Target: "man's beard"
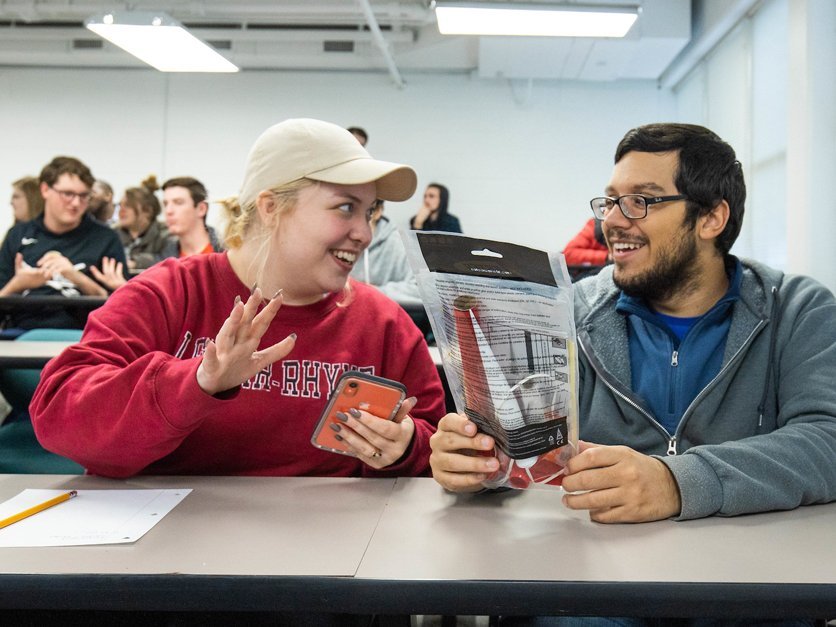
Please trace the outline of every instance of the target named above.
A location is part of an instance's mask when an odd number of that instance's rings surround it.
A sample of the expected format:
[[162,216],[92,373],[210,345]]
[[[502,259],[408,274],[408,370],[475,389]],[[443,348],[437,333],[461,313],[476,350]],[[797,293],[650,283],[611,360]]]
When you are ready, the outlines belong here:
[[696,288],[695,282],[698,272],[697,255],[697,246],[693,236],[694,229],[683,224],[679,231],[679,235],[670,244],[659,249],[659,255],[654,267],[638,275],[631,277],[620,277],[617,263],[613,278],[615,285],[629,296],[643,299],[649,303],[665,301],[678,294],[682,296]]

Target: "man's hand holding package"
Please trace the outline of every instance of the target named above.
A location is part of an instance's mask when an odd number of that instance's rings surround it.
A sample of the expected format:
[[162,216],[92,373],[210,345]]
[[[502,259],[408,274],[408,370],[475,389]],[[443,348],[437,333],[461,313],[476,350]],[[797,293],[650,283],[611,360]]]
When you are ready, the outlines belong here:
[[564,504],[571,509],[587,509],[592,520],[605,523],[642,522],[664,519],[678,514],[681,507],[679,491],[675,479],[665,464],[658,459],[645,455],[625,446],[602,446],[581,442],[579,454],[570,459],[562,486],[568,492],[582,492],[578,494],[566,494],[563,499]]
[[499,469],[499,461],[493,456],[486,456],[480,453],[486,452],[490,453],[494,447],[493,438],[478,432],[475,424],[464,415],[451,413],[446,415],[440,420],[437,431],[430,439],[432,451],[430,462],[435,480],[448,490],[458,492],[473,492],[482,488],[481,482]]

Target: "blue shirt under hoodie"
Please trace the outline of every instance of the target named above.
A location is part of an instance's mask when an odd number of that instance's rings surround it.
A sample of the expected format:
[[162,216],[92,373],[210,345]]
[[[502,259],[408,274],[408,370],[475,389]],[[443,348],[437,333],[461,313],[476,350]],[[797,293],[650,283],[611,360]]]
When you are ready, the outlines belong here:
[[643,299],[620,294],[615,310],[626,317],[628,332],[633,391],[643,400],[653,416],[673,435],[683,414],[699,393],[720,371],[734,303],[739,299],[743,265],[735,258],[728,291],[709,311],[696,319],[681,339],[661,316],[647,307]]

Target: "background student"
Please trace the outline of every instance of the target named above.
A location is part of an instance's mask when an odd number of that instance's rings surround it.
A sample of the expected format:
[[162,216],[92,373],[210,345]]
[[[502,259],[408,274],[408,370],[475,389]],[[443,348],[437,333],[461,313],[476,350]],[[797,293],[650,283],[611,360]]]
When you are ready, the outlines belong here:
[[[107,296],[107,289],[91,277],[91,266],[100,265],[104,256],[125,263],[124,252],[117,236],[110,228],[89,216],[87,208],[94,179],[88,167],[73,157],[58,156],[44,167],[40,176],[40,191],[44,201],[44,209],[41,215],[28,222],[19,223],[10,229],[0,249],[0,296],[15,294],[78,296],[82,295]],[[7,321],[6,335],[19,334],[22,330],[42,327],[65,328],[79,328],[83,325],[70,309],[54,308],[47,309],[40,308],[17,312]]]
[[88,212],[99,221],[111,225],[114,220],[115,206],[113,201],[114,193],[112,186],[107,182],[101,179],[97,179],[94,183],[91,189],[91,197],[88,203]]
[[[30,408],[36,432],[43,446],[73,459],[95,474],[122,476],[144,473],[158,474],[392,476],[428,472],[429,440],[445,404],[441,383],[422,336],[404,311],[374,288],[349,280],[351,269],[371,240],[370,221],[376,198],[407,200],[415,190],[416,175],[408,166],[374,160],[347,130],[319,120],[294,119],[275,125],[261,135],[250,152],[238,206],[231,207],[226,235],[229,252],[167,260],[140,274],[114,293],[106,305],[92,314],[81,342],[48,363]],[[350,368],[403,382],[409,397],[394,421],[382,420],[363,411],[349,412],[334,428],[356,458],[315,449],[309,439],[338,376]]]
[[448,188],[438,183],[430,183],[424,193],[422,206],[410,221],[410,228],[415,230],[438,231],[461,233],[462,231],[458,218],[448,212],[450,194]]
[[157,220],[161,210],[160,204],[155,194],[159,187],[155,176],[149,176],[139,186],[126,189],[120,202],[119,219],[116,230],[125,249],[129,269],[146,269],[158,261],[160,254],[167,243],[168,232],[165,226]]
[[375,206],[371,222],[373,233],[371,244],[364,252],[352,271],[351,276],[356,279],[375,286],[382,292],[397,302],[407,304],[416,304],[421,302],[421,298],[414,275],[408,262],[404,245],[396,227],[384,214],[384,201],[378,200]]
[[[127,268],[131,270],[141,270],[149,267],[158,261],[163,250],[168,244],[168,234],[166,226],[157,220],[162,208],[155,194],[159,187],[153,175],[146,178],[139,187],[132,187],[125,190],[119,204],[118,220],[115,229],[124,247],[127,260]],[[91,270],[94,277],[112,291],[127,283],[123,267],[112,258],[104,258],[101,269],[94,266]]]
[[610,256],[603,233],[602,221],[594,219],[589,219],[580,232],[576,234],[563,250],[563,254],[568,265],[581,265],[602,266],[610,261]]
[[347,128],[347,129],[357,140],[364,148],[368,142],[368,133],[363,127],[352,126]]
[[203,254],[223,251],[223,246],[214,229],[205,222],[208,211],[208,193],[203,183],[192,177],[176,177],[163,182],[163,204],[165,220],[169,235],[168,243],[162,250],[160,257],[184,257],[195,254]]
[[39,181],[36,177],[26,176],[17,180],[12,183],[12,194],[10,202],[13,213],[14,223],[24,222],[29,221],[34,219],[42,213],[44,204],[40,189]]

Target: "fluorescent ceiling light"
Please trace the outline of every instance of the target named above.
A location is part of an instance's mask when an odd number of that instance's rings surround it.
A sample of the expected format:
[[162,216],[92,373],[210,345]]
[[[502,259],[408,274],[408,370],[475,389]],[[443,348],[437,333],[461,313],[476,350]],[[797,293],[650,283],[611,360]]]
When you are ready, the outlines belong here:
[[207,44],[193,36],[181,23],[164,13],[124,11],[106,13],[93,16],[85,20],[85,26],[90,30],[160,71],[167,72],[237,72],[238,68]]
[[633,7],[616,7],[585,8],[574,5],[522,4],[483,2],[449,2],[438,0],[435,9],[440,34],[461,35],[551,36],[584,37],[624,37],[637,18],[638,9]]

